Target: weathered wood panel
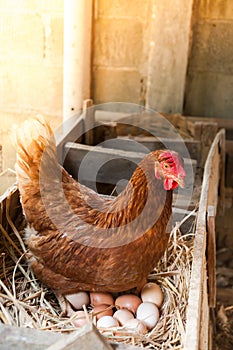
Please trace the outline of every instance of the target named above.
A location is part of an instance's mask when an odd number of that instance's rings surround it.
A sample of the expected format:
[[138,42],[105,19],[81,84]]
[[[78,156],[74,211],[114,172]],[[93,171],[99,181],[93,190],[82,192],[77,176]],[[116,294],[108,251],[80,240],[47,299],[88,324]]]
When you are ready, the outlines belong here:
[[[221,130],[216,136],[211,146],[205,165],[202,186],[202,190],[199,205],[199,210],[197,220],[197,224],[193,256],[193,263],[189,295],[186,330],[185,350],[191,350],[208,349],[208,341],[207,332],[204,330],[208,327],[209,317],[208,307],[206,310],[206,305],[202,306],[207,297],[206,280],[205,274],[206,266],[206,260],[205,256],[206,252],[206,243],[207,235],[206,220],[208,205],[210,204],[217,208],[218,197],[216,194],[216,188],[218,188],[218,178],[220,171],[220,155],[221,151],[219,146],[224,143],[225,137],[225,131]],[[202,295],[203,291],[206,295]]]
[[[139,145],[137,146],[138,152],[128,151],[116,148],[117,142],[113,141],[109,144],[115,147],[114,148],[94,146],[94,147],[76,143],[67,143],[64,147],[66,156],[64,165],[68,172],[76,179],[95,190],[96,190],[96,184],[111,185],[109,193],[107,187],[105,188],[107,192],[103,192],[104,194],[110,194],[112,189],[116,186],[118,186],[117,193],[121,192],[132,175],[138,164],[146,154],[145,150],[148,154],[148,149]],[[197,165],[197,161],[184,158],[184,161],[187,174],[186,187],[191,189],[193,182],[193,172],[195,175],[195,170]],[[184,199],[187,204],[187,200],[185,197]],[[139,151],[139,150],[144,151],[144,153]],[[109,145],[107,142],[105,146]]]

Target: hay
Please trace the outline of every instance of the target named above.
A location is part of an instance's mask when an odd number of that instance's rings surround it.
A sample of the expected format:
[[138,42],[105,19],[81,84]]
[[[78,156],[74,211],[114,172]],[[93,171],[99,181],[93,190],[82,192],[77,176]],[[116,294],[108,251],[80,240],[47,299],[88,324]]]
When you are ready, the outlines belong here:
[[[9,216],[9,211],[10,199],[7,199],[6,214],[9,228],[8,233],[0,223],[0,257],[1,261],[0,274],[0,321],[4,324],[15,326],[62,332],[70,332],[76,329],[72,323],[75,314],[70,318],[65,318],[60,316],[61,311],[58,303],[55,297],[51,291],[45,287],[37,280],[28,266],[26,258],[27,252],[22,239],[25,225],[23,217],[19,218],[20,224],[16,227]],[[100,330],[103,335],[111,341],[122,342],[145,348],[154,349],[182,349],[185,335],[186,315],[193,254],[193,246],[195,227],[195,219],[187,232],[181,234],[182,226],[191,216],[195,216],[195,211],[193,211],[180,222],[176,224],[171,233],[168,247],[163,257],[159,262],[156,268],[148,277],[148,281],[156,282],[160,285],[164,295],[164,301],[160,313],[160,319],[154,329],[143,335],[132,333],[122,327]],[[85,308],[86,317],[92,317],[87,312]]]

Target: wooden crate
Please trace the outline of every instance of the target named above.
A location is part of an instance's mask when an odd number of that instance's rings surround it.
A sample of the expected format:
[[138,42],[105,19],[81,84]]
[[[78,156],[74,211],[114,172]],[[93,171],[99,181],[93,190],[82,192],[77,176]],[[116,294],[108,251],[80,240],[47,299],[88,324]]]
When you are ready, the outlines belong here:
[[[195,169],[195,189],[188,209],[192,209],[198,202],[199,207],[195,237],[193,262],[187,312],[185,350],[202,350],[212,349],[211,342],[211,320],[208,313],[215,305],[215,240],[214,223],[218,206],[223,207],[224,185],[225,134],[224,130],[218,131],[218,126],[215,122],[189,121],[185,118],[180,116],[165,116],[177,128],[182,131],[185,143],[192,157],[192,161],[185,165]],[[144,156],[143,152],[136,151],[131,142],[133,140],[151,150],[160,147],[163,143],[163,137],[159,140],[145,132],[139,132],[140,124],[143,120],[142,116],[129,115],[125,117],[124,122],[111,120],[111,116],[103,121],[100,117],[96,119],[97,109],[93,108],[90,111],[86,110],[79,116],[69,121],[69,125],[66,125],[65,132],[60,132],[57,143],[58,155],[59,160],[72,175],[77,178],[77,171],[85,155],[91,150],[93,154],[92,163],[97,159],[105,164],[112,159],[115,159],[115,167],[110,166],[103,170],[98,181],[101,191],[107,187],[107,194],[112,190],[119,180],[119,176],[128,179],[134,169],[133,163],[137,162]],[[74,334],[65,336],[47,332],[44,338],[41,331],[25,329],[21,330],[13,327],[4,326],[0,324],[0,338],[9,337],[4,348],[0,340],[0,347],[4,349],[29,348],[34,349],[74,349],[77,343],[79,348],[88,349],[95,344],[95,349],[128,349],[133,348],[122,344],[108,344],[94,327],[90,325]],[[19,195],[17,190],[14,186],[0,198],[1,206],[1,227],[6,228],[8,224],[6,218],[7,197],[11,200],[10,210],[12,220],[18,216],[20,210]],[[95,146],[100,142],[112,138],[121,138],[121,146],[113,148]],[[184,214],[185,198],[178,203],[179,207],[174,207],[175,221]],[[92,186],[92,178],[82,178],[83,183]],[[123,174],[121,165],[122,157],[127,159]],[[169,136],[169,129],[164,130],[164,136]],[[114,175],[110,180],[107,174],[111,171]],[[135,129],[135,118],[137,116],[139,123]],[[179,148],[176,141],[173,146]],[[155,121],[153,128],[158,127]],[[142,129],[146,129],[142,122]],[[90,339],[91,343],[86,342]]]

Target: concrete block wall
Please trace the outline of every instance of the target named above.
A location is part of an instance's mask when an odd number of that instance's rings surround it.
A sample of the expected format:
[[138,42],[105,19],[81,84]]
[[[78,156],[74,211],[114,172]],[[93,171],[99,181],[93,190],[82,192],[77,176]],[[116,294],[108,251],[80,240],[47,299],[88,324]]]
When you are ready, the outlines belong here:
[[162,0],[129,1],[117,0],[113,1],[97,0],[96,5],[94,24],[93,81],[93,96],[96,103],[116,101],[137,103],[156,110],[171,113],[182,112],[189,45],[191,19],[193,0]]
[[30,112],[42,113],[55,116],[61,116],[62,110],[62,82],[63,60],[63,0],[38,0],[34,1],[28,0],[0,0],[0,106],[0,110],[17,113],[26,112]]
[[216,117],[233,118],[233,24],[233,0],[195,0],[195,4],[193,16],[194,17],[192,46],[190,54],[189,64],[187,76],[186,93],[184,110],[186,115],[194,115]]
[[[221,117],[232,117],[233,103],[233,47],[232,43],[233,31],[232,23],[233,17],[233,0],[129,0],[93,0],[94,7],[92,61],[92,91],[91,96],[96,104],[114,101],[137,103],[165,112],[178,112],[193,115]],[[63,85],[63,38],[64,0],[0,0],[0,111],[20,113],[40,113],[56,116],[62,116]]]
[[121,102],[144,103],[144,87],[146,84],[149,43],[150,20],[151,12],[151,0],[142,1],[138,0],[132,1],[117,0],[113,1],[99,0],[95,2],[94,30],[93,61],[93,81],[92,92],[95,103],[112,102]]

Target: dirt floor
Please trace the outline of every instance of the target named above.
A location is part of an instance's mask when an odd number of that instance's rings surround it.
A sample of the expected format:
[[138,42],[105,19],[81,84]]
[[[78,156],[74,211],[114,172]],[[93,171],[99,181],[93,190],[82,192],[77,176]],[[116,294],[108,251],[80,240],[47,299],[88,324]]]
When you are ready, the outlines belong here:
[[[216,350],[229,350],[233,349],[233,258],[233,230],[232,226],[233,208],[233,189],[228,189],[226,196],[226,209],[223,216],[218,217],[216,225],[217,249],[217,306],[215,310],[213,310],[212,316],[214,323],[214,337],[213,348]],[[0,113],[0,145],[2,145],[3,173],[0,177],[0,196],[15,180],[14,170],[15,158],[15,151],[11,139],[12,130],[23,121],[28,118],[35,116],[35,114],[27,114],[21,115],[10,113]],[[48,120],[55,131],[60,125],[63,119],[55,117],[45,116],[46,120]]]

